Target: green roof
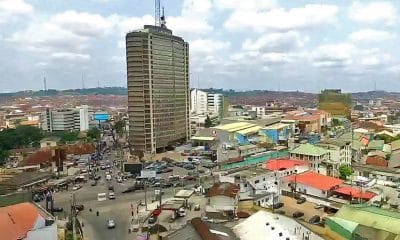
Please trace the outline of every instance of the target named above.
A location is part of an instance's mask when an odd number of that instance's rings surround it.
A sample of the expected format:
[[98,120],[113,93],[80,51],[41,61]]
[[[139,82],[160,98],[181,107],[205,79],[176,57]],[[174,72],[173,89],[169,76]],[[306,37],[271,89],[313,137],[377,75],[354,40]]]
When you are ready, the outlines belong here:
[[370,141],[368,145],[368,149],[373,150],[383,150],[384,142],[384,140],[374,140]]
[[379,208],[372,206],[354,205],[350,206],[348,205],[344,205],[335,215],[335,217],[343,219],[369,227],[397,234],[400,234],[400,228],[397,226],[400,226],[400,213]]
[[333,216],[328,218],[335,222],[348,231],[352,233],[356,228],[358,225],[358,223],[344,219],[337,217]]
[[321,147],[316,146],[308,143],[304,144],[302,144],[298,147],[289,152],[292,154],[295,154],[313,156],[320,156],[324,155],[328,153],[328,151]]

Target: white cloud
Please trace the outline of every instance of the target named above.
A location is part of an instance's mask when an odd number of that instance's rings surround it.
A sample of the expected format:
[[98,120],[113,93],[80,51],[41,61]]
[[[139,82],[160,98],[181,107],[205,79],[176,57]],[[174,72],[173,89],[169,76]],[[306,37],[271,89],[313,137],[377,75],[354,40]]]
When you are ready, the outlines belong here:
[[366,28],[368,29],[364,29],[351,33],[349,37],[353,42],[378,42],[388,40],[394,38],[395,36],[394,34],[386,31],[384,31],[372,29]]
[[230,42],[225,42],[212,39],[202,39],[202,38],[190,42],[190,49],[191,53],[195,55],[201,53],[207,54],[214,53],[217,51],[222,50],[228,49],[230,46]]
[[193,34],[198,35],[205,35],[212,31],[214,27],[210,25],[206,20],[200,19],[194,19],[188,16],[179,16],[177,17],[168,17],[167,20],[167,27],[173,30],[174,34],[189,37]]
[[338,12],[338,7],[334,5],[312,4],[308,4],[303,7],[286,10],[282,8],[276,8],[271,10],[263,11],[254,10],[238,9],[232,13],[224,24],[225,28],[232,31],[246,31],[250,29],[257,31],[264,31],[269,29],[276,30],[285,30],[302,29],[325,24],[331,24],[336,22],[336,16]]
[[33,12],[33,7],[29,4],[27,3],[23,0],[0,0],[0,23],[5,23],[10,21],[15,17],[30,14]]
[[86,54],[82,54],[67,52],[57,52],[51,54],[50,57],[54,59],[66,60],[71,61],[69,60],[78,61],[86,61],[90,60],[90,55]]
[[308,38],[302,37],[299,32],[293,31],[288,32],[278,33],[266,33],[262,35],[256,40],[246,39],[242,45],[242,49],[246,51],[264,51],[281,52],[285,52],[302,47],[303,47]]
[[99,37],[104,35],[110,31],[112,27],[112,23],[107,19],[98,14],[94,14],[83,12],[78,12],[71,10],[52,16],[49,21],[50,22],[64,29],[68,30],[77,35],[91,37]]
[[265,10],[277,7],[277,2],[274,0],[245,0],[247,1],[239,0],[215,0],[215,4],[217,8],[221,9],[240,10],[249,10],[253,11],[260,10]]
[[382,22],[388,25],[395,23],[397,16],[397,12],[395,6],[390,2],[380,2],[354,2],[350,8],[349,17],[353,20],[358,22],[371,23],[378,23]]
[[16,32],[9,38],[7,40],[29,50],[49,52],[52,51],[80,51],[88,47],[88,37],[77,35],[72,32],[62,28],[61,26],[47,22],[43,22],[45,23],[33,24],[24,31]]
[[139,29],[142,29],[144,25],[149,24],[154,24],[154,17],[150,15],[145,15],[141,17],[129,17],[118,15],[115,14],[108,17],[108,20],[113,23],[113,24],[119,32],[121,36],[125,36],[127,32]]
[[314,67],[330,68],[334,67],[335,68],[339,67],[345,69],[350,72],[359,72],[365,69],[372,68],[388,64],[391,59],[391,55],[383,52],[379,48],[366,49],[362,48],[358,48],[354,45],[349,43],[340,43],[336,44],[332,44],[322,45],[315,49],[312,54],[311,59]]

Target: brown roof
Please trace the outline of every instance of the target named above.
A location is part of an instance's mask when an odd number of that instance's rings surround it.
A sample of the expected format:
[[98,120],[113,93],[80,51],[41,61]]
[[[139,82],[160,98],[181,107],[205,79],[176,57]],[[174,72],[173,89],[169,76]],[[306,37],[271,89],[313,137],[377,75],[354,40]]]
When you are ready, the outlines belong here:
[[32,165],[43,164],[47,164],[51,162],[52,158],[52,151],[50,150],[40,150],[30,155],[26,160],[25,165]]
[[378,166],[387,167],[388,165],[388,161],[384,158],[380,156],[369,156],[368,158],[367,156],[366,163],[367,165],[371,165]]
[[191,223],[195,229],[198,234],[200,235],[203,240],[219,240],[219,238],[214,234],[210,232],[209,226],[205,223],[199,218],[197,217],[198,218],[193,218],[191,221]]
[[19,204],[13,205],[6,207],[0,208],[0,225],[1,239],[7,239],[11,240],[24,239],[26,236],[27,232],[33,228],[37,220],[40,213],[38,209],[31,203],[23,203]]
[[239,190],[239,187],[236,185],[232,183],[228,183],[224,182],[225,183],[215,183],[210,189],[208,195],[209,197],[218,196],[225,196],[233,198],[236,197],[237,194]]

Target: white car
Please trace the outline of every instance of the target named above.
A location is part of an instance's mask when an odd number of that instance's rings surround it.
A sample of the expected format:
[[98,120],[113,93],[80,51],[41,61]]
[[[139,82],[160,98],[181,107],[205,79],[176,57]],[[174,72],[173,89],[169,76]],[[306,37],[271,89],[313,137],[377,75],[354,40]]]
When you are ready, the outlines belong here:
[[72,189],[74,191],[75,191],[81,188],[81,186],[79,185],[74,185]]
[[113,192],[109,192],[109,198],[110,200],[114,200],[115,198],[115,193]]
[[115,221],[112,219],[108,219],[107,222],[107,227],[110,228],[108,229],[115,228]]

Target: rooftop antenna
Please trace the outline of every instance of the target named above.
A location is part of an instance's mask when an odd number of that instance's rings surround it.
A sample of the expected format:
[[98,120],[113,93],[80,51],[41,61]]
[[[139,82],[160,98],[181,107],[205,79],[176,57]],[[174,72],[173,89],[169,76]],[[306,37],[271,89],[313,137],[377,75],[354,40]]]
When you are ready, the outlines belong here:
[[155,0],[155,26],[161,26],[160,10],[160,0]]
[[45,75],[43,80],[44,86],[44,91],[47,91],[47,84],[46,77]]
[[160,19],[161,27],[166,28],[166,23],[164,11],[164,7],[162,7],[162,14]]

